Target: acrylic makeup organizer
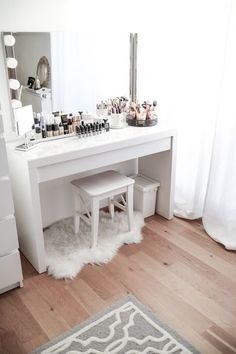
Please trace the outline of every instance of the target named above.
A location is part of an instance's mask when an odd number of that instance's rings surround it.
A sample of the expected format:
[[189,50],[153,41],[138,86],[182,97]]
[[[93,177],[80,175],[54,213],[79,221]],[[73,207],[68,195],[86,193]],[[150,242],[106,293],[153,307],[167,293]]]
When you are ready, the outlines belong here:
[[141,127],[148,127],[155,126],[157,124],[158,120],[157,118],[151,119],[142,120],[138,119],[135,119],[131,116],[127,115],[126,122],[127,120],[128,125],[132,126]]

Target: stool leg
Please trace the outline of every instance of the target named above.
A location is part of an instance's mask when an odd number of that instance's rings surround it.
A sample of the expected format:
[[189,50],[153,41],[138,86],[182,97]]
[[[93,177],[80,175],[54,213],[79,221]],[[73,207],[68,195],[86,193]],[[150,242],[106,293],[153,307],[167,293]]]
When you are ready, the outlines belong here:
[[75,207],[74,214],[74,231],[76,235],[79,231],[80,221],[80,214],[79,216],[80,208],[80,204],[79,197],[76,192],[75,194],[74,192],[74,209]]
[[133,184],[132,184],[127,187],[127,196],[126,200],[127,204],[126,208],[127,208],[126,210],[128,218],[129,231],[131,231],[133,227]]
[[92,248],[96,247],[97,245],[98,232],[99,216],[99,200],[95,198],[92,199],[91,213],[91,217],[92,235]]
[[110,215],[113,221],[114,215],[114,207],[113,198],[109,198],[109,209]]

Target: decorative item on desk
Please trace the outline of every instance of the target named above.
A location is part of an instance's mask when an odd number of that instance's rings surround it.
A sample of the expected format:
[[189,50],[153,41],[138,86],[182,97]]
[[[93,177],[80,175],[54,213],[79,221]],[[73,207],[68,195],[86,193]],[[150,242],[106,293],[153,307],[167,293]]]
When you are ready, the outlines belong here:
[[98,135],[109,131],[109,124],[105,118],[104,122],[100,122],[86,123],[83,121],[81,121],[81,125],[80,126],[76,126],[76,135],[77,133],[78,138],[83,138],[95,135]]
[[109,118],[111,128],[124,128],[126,125],[125,120],[125,116],[128,111],[128,99],[122,96],[121,97],[111,98],[96,105],[96,110],[97,116],[102,118],[106,117]]
[[29,105],[14,110],[14,114],[16,125],[16,131],[18,136],[25,136],[25,142],[15,148],[16,150],[27,151],[32,148],[35,147],[34,143],[30,142],[30,137],[32,130],[32,126],[34,122],[32,107],[33,106]]
[[41,87],[41,85],[39,77],[37,76],[34,83],[34,88],[35,90],[39,90]]
[[41,57],[38,63],[37,67],[36,76],[37,76],[36,81],[38,77],[40,83],[40,87],[48,87],[49,82],[50,78],[50,67],[49,62],[47,58],[48,57],[42,56],[44,57]]
[[125,128],[127,125],[125,121],[126,114],[124,112],[122,113],[116,114],[112,114],[110,115],[111,127],[113,129],[118,129]]
[[27,86],[29,89],[33,89],[34,88],[35,78],[33,77],[28,77]]
[[152,105],[149,101],[145,101],[141,104],[132,102],[130,105],[129,113],[127,115],[126,119],[128,124],[132,126],[143,127],[153,126],[157,124],[157,112],[156,114],[157,101],[153,101]]

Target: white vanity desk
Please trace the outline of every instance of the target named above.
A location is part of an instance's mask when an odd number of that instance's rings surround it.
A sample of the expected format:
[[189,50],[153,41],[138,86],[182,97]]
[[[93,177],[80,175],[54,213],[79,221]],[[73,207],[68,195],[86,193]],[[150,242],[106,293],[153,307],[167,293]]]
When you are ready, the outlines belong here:
[[[80,139],[73,137],[38,144],[35,148],[27,152],[15,151],[13,142],[8,144],[8,156],[13,187],[17,226],[21,251],[32,264],[39,273],[46,271],[43,232],[43,227],[49,225],[49,219],[45,221],[48,214],[55,212],[56,216],[52,216],[51,221],[72,215],[72,192],[70,196],[69,181],[78,176],[83,176],[112,168],[123,172],[122,168],[131,173],[141,173],[155,179],[162,184],[158,192],[156,212],[168,219],[173,218],[173,200],[174,188],[176,131],[172,129],[156,126],[145,128],[129,127],[119,130],[115,130],[95,136]],[[63,205],[69,207],[63,211]],[[65,195],[65,200],[61,196]],[[47,214],[44,209],[48,209]]]

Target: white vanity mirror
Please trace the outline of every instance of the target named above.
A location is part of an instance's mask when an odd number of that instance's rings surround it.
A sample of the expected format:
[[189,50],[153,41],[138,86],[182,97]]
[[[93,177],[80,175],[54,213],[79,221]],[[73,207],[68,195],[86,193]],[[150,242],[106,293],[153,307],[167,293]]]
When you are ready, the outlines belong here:
[[20,87],[17,91],[17,98],[21,101],[23,106],[31,104],[34,112],[39,113],[44,112],[61,111],[74,113],[80,111],[94,112],[96,108],[96,103],[101,101],[110,97],[124,96],[128,97],[129,93],[129,34],[109,31],[107,33],[73,32],[16,32],[12,34],[15,38],[15,42],[11,49],[18,64],[14,69],[14,78],[19,81]]

